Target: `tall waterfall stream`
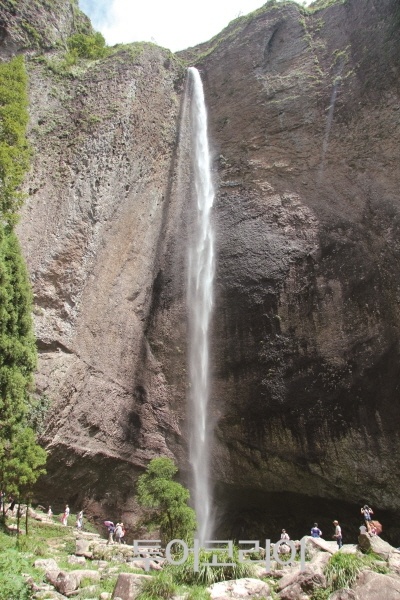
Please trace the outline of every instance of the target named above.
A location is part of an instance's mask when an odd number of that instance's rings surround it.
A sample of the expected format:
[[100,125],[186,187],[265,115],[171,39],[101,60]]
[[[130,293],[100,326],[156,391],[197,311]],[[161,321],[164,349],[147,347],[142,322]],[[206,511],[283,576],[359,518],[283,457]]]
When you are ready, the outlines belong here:
[[207,116],[202,83],[199,72],[192,66],[189,70],[189,81],[191,85],[192,95],[190,108],[192,159],[195,205],[193,233],[189,242],[188,273],[188,292],[187,297],[189,321],[189,356],[190,398],[193,420],[191,433],[190,460],[193,469],[194,491],[194,502],[198,525],[197,536],[201,544],[211,537],[213,529],[213,519],[211,511],[212,496],[209,479],[210,465],[210,447],[212,442],[208,416],[208,407],[210,390],[209,357],[209,333],[213,299],[214,259],[214,236],[210,217],[214,199],[214,191],[211,173],[211,164],[207,130]]

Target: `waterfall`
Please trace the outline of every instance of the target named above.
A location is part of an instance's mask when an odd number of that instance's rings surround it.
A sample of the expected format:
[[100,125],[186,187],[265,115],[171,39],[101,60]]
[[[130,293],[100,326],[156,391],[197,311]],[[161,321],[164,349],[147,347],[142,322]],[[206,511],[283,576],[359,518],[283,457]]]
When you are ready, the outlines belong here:
[[210,389],[209,360],[209,333],[212,305],[214,270],[214,239],[210,215],[214,198],[209,147],[207,133],[207,116],[202,83],[199,72],[193,67],[188,70],[192,90],[191,107],[191,135],[194,204],[193,227],[189,242],[188,279],[189,351],[190,401],[192,413],[190,460],[193,471],[194,502],[198,526],[197,536],[201,544],[213,534],[213,517],[211,513],[211,490],[209,481],[211,434],[208,424],[209,420],[207,415]]

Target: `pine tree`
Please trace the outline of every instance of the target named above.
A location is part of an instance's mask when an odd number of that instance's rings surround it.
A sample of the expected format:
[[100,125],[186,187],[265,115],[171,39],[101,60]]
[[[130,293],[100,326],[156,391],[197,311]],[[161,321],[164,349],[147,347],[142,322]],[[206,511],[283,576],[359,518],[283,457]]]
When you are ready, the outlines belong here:
[[165,545],[174,539],[186,541],[192,539],[196,526],[195,511],[187,505],[190,495],[187,489],[173,479],[178,470],[173,461],[165,456],[151,460],[145,473],[139,477],[137,487],[137,500],[141,506],[152,509],[149,519],[146,523],[159,528],[162,541]]
[[26,138],[26,126],[28,121],[27,104],[27,80],[23,58],[18,56],[8,63],[0,63],[0,490],[18,497],[26,494],[42,472],[46,459],[46,452],[37,444],[35,432],[28,425],[30,401],[29,395],[33,385],[33,373],[36,366],[37,356],[31,316],[32,296],[27,272],[18,240],[13,228],[17,220],[17,211],[22,201],[22,195],[18,189],[22,182],[29,163],[30,150]]

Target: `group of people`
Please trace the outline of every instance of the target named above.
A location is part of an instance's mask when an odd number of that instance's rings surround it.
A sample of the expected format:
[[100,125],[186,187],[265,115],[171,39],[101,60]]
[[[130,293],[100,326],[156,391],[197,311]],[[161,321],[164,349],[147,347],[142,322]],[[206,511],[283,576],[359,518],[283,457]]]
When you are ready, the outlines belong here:
[[125,543],[124,539],[126,531],[123,522],[118,523],[115,525],[112,521],[107,521],[108,525],[107,524],[108,534],[108,539],[107,544],[110,544],[114,542],[114,536],[115,538],[115,542],[120,544],[121,543]]
[[[334,532],[332,537],[336,540],[338,545],[339,549],[341,548],[343,544],[343,540],[341,527],[338,521],[334,519],[333,523],[334,527]],[[322,531],[318,528],[318,523],[314,523],[314,524],[310,531],[311,537],[316,538],[321,538],[322,536]]]
[[[373,521],[371,517],[374,514],[372,509],[368,505],[364,505],[361,509],[365,525],[360,525],[360,533],[366,533],[370,535],[379,535],[382,529],[381,525],[377,521]],[[343,543],[342,529],[338,521],[334,519],[333,523],[334,527],[334,532],[332,537],[336,540],[339,549],[342,547]],[[322,531],[318,528],[318,523],[314,523],[310,533],[312,538],[322,538]],[[282,529],[281,536],[281,540],[289,540],[290,538],[285,529]],[[282,553],[289,552],[289,547],[282,543],[279,550]]]
[[[61,523],[65,526],[69,525],[68,524],[68,518],[70,514],[70,509],[68,504],[66,504],[64,511],[60,519]],[[81,530],[83,527],[83,512],[82,510],[77,514],[77,518],[75,524],[75,525],[78,530]],[[52,519],[53,515],[52,507],[50,505],[48,508],[47,514],[48,518]]]

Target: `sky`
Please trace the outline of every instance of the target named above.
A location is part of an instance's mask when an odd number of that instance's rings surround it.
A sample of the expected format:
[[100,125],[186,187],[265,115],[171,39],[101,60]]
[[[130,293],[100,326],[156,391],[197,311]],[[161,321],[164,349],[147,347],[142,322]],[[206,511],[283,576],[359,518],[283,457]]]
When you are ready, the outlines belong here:
[[[195,2],[188,0],[79,0],[79,4],[82,11],[89,16],[95,29],[101,32],[109,45],[139,41],[153,42],[174,52],[185,49],[209,40],[227,26],[229,22],[239,16],[247,14],[264,5],[266,0],[202,0]],[[311,0],[305,0],[304,4],[310,4]]]

